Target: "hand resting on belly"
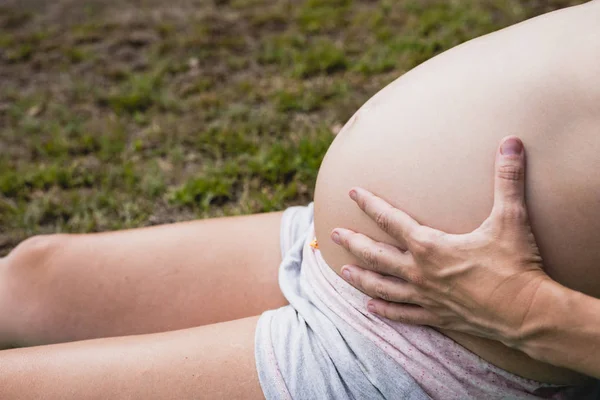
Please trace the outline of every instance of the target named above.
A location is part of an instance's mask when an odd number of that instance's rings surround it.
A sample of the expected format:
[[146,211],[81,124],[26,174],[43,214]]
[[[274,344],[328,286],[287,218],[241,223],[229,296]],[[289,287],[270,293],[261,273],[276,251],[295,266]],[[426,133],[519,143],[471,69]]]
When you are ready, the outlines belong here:
[[[493,201],[493,156],[500,138],[517,133],[528,146],[527,196],[533,232],[536,236],[547,274],[565,286],[596,297],[600,296],[600,200],[600,133],[600,75],[597,70],[600,48],[597,22],[600,18],[600,3],[592,2],[545,15],[461,45],[423,64],[388,86],[366,103],[337,137],[325,157],[320,170],[315,193],[315,229],[323,258],[339,275],[342,265],[358,263],[357,259],[328,239],[333,228],[342,227],[363,233],[376,240],[395,245],[401,245],[361,212],[346,194],[353,186],[363,187],[408,213],[420,223],[451,233],[467,233],[478,227],[487,217]],[[500,343],[444,330],[450,337],[492,363],[517,374],[541,381],[564,383],[576,381],[577,375],[533,360],[521,352],[509,349]]]

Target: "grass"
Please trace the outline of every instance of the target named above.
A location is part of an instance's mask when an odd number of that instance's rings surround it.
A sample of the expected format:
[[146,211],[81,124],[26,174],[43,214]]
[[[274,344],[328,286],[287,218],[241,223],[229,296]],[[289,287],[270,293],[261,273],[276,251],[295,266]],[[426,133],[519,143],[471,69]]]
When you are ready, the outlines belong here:
[[30,9],[16,1],[0,9],[0,253],[5,254],[26,236],[42,233],[102,231],[199,218],[277,210],[310,201],[319,165],[333,137],[332,131],[380,88],[418,64],[458,43],[576,1],[458,0],[298,0],[242,0],[191,2],[176,0],[170,2],[126,0],[111,8],[110,3],[97,0],[83,2],[50,1]]

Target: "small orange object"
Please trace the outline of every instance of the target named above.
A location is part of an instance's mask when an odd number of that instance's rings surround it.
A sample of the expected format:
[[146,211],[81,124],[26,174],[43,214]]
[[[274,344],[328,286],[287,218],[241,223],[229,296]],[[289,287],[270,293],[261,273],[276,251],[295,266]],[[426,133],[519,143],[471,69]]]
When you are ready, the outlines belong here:
[[310,242],[310,246],[314,249],[319,249],[317,239],[315,238]]

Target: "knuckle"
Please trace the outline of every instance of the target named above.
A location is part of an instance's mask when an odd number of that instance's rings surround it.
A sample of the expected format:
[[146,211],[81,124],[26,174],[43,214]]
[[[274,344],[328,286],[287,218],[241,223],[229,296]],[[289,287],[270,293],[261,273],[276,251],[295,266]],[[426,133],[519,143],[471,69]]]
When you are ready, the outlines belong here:
[[391,320],[395,320],[398,321],[398,314],[397,310],[387,306],[383,306],[385,307],[380,307],[380,314],[384,317]]
[[498,178],[510,181],[521,181],[524,177],[524,167],[519,163],[508,163],[499,166],[497,170],[497,174]]
[[429,325],[438,327],[444,329],[448,329],[452,327],[452,325],[451,320],[442,316],[437,315],[430,317]]
[[431,309],[436,307],[438,303],[435,301],[426,296],[420,295],[422,294],[414,294],[410,297],[414,300],[414,302],[422,307],[427,309]]
[[374,287],[374,290],[377,296],[378,297],[382,299],[387,301],[391,301],[391,297],[389,292],[385,285],[381,282],[377,282]]
[[348,250],[353,253],[356,253],[358,248],[357,243],[357,234],[353,232],[351,232],[340,236],[340,238],[342,246],[346,248]]
[[405,281],[406,270],[405,266],[398,264],[393,264],[388,267],[386,273],[387,274],[397,278],[404,279]]
[[507,204],[502,207],[500,215],[502,220],[508,222],[515,221],[519,222],[527,220],[527,211],[524,205],[520,204]]
[[384,211],[381,211],[376,214],[375,220],[378,226],[383,230],[387,232],[389,231],[390,225],[390,218],[388,214]]
[[362,197],[358,197],[358,199],[357,203],[360,209],[365,210],[367,206],[367,202],[366,198],[361,196]]
[[362,249],[361,253],[361,257],[366,264],[370,267],[374,269],[377,269],[379,265],[378,261],[375,255],[372,250],[368,247],[366,247]]
[[425,255],[433,251],[436,247],[436,236],[432,232],[427,229],[423,228],[418,228],[411,232],[409,239],[409,243],[411,246],[411,252],[418,255]]
[[424,277],[420,274],[416,272],[410,272],[406,274],[405,275],[405,280],[410,283],[416,286],[423,286],[425,281]]
[[388,313],[391,314],[386,318],[402,323],[408,323],[410,322],[405,313],[397,309],[392,312]]
[[367,291],[369,282],[367,278],[365,276],[365,271],[364,271],[360,269],[358,271],[354,271],[352,275],[352,282],[354,286],[364,291]]

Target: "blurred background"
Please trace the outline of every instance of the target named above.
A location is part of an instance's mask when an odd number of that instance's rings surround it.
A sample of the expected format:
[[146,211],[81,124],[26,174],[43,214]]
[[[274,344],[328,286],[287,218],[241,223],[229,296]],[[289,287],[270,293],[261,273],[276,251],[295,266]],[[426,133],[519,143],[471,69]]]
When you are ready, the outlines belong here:
[[128,228],[197,218],[271,211],[311,201],[318,166],[336,132],[365,101],[398,76],[431,57],[466,40],[555,9],[585,1],[451,0],[160,0],[6,0],[0,1],[0,256],[29,235],[54,232],[87,232]]

